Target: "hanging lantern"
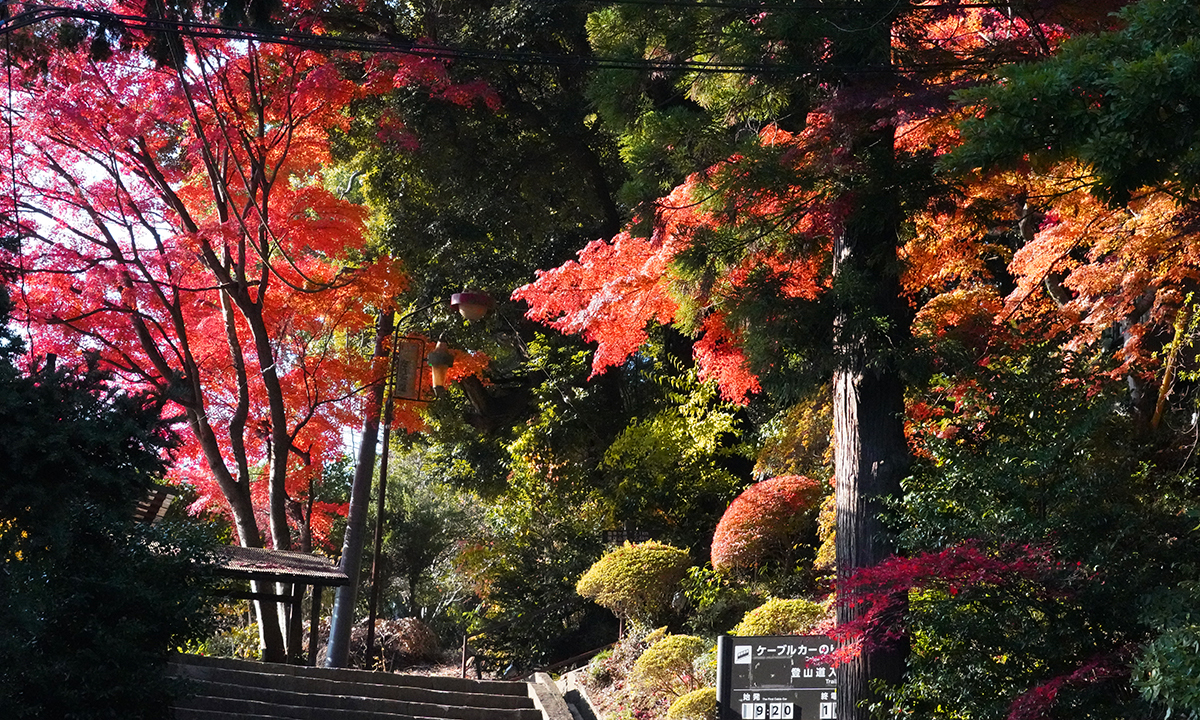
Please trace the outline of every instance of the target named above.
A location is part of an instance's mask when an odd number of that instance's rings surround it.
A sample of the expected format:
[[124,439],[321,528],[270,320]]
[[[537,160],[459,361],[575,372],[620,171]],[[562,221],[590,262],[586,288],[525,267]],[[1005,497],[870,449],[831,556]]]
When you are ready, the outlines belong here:
[[476,321],[481,319],[486,315],[493,305],[493,299],[485,293],[474,291],[466,291],[459,293],[451,294],[451,306],[458,311],[467,321]]
[[426,363],[431,368],[432,384],[434,390],[445,387],[448,370],[454,364],[454,357],[444,342],[439,341],[433,350],[426,355]]

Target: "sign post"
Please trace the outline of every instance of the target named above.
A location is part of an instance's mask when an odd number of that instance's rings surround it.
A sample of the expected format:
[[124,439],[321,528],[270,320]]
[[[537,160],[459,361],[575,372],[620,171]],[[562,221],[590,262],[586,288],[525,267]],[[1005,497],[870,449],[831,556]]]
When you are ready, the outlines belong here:
[[832,639],[823,635],[805,636],[766,636],[744,637],[722,636],[718,637],[718,671],[717,700],[719,720],[836,720],[837,670],[828,663],[812,661],[816,657],[828,654],[837,646]]

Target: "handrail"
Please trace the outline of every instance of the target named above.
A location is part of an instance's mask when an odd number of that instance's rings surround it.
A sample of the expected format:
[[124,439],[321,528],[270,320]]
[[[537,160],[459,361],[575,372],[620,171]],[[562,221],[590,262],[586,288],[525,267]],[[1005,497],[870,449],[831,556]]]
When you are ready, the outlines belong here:
[[578,661],[585,659],[590,659],[595,656],[614,647],[618,642],[613,642],[598,648],[582,653],[576,655],[543,668],[537,672],[553,673],[564,668],[576,669]]
[[[545,615],[553,611],[567,607],[570,603],[565,602],[545,608],[539,611],[520,618],[515,618],[492,624],[486,628],[473,633],[464,633],[462,643],[461,677],[466,678],[468,654],[468,644],[469,640],[488,633],[504,629],[515,624],[519,621],[525,621]],[[476,670],[478,675],[480,671],[477,654]]]

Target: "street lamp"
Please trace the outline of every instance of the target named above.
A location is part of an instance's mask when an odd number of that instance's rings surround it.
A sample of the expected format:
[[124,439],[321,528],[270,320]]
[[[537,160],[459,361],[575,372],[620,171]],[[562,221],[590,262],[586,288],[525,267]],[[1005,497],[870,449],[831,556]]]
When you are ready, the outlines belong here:
[[[382,453],[380,459],[380,475],[374,543],[375,551],[371,572],[371,594],[369,608],[367,639],[367,658],[373,657],[376,611],[379,595],[379,559],[381,555],[382,531],[385,513],[386,483],[393,401],[397,394],[399,349],[394,347],[387,375],[386,407],[382,411],[384,436]],[[344,666],[348,655],[349,628],[353,621],[356,583],[352,582],[344,589],[340,589],[331,624],[329,647],[326,664],[331,667]],[[476,292],[466,292],[453,295],[449,304],[469,320],[481,319],[493,305],[491,298],[485,294]],[[432,383],[435,392],[446,385],[447,373],[455,359],[445,343],[440,341],[424,360],[431,367]],[[359,489],[359,472],[374,465],[375,435],[368,438],[364,429],[363,453],[371,452],[370,460],[361,458],[351,493],[351,516],[357,499],[364,492]],[[345,561],[353,557],[362,558],[362,541],[355,548],[346,540],[343,549],[343,562],[348,568],[354,564]],[[414,310],[395,321],[394,325],[398,326],[414,315],[441,304],[444,300]],[[371,470],[364,470],[362,474],[366,477],[365,496],[369,498]],[[346,538],[351,538],[351,527],[348,519]],[[419,377],[419,372],[413,372],[409,377]],[[419,363],[419,353],[412,359]],[[365,511],[361,522],[365,525]]]
[[491,297],[485,293],[469,290],[451,295],[451,307],[459,311],[463,318],[471,322],[482,319],[492,307],[493,301]]
[[[465,290],[451,295],[450,306],[459,312],[463,318],[470,322],[477,321],[485,317],[495,303],[487,293],[471,290]],[[448,370],[454,363],[454,357],[445,343],[440,340],[426,358],[426,362],[431,370],[432,386],[435,391],[445,387]]]
[[426,362],[431,370],[432,386],[435,391],[445,387],[448,371],[454,362],[454,358],[445,342],[438,341],[434,349],[426,357]]

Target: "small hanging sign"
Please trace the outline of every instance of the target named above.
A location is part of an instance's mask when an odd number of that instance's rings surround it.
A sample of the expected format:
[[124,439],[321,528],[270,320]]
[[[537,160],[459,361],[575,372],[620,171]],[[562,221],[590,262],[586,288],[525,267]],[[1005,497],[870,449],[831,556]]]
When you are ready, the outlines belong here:
[[401,400],[422,401],[422,378],[421,367],[424,356],[424,340],[419,338],[399,337],[395,339],[395,351],[397,355],[395,364],[394,397]]

